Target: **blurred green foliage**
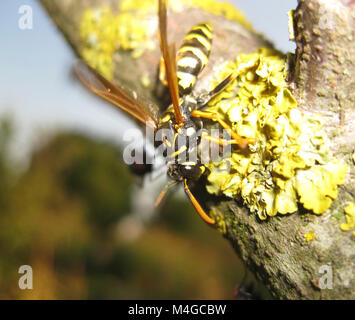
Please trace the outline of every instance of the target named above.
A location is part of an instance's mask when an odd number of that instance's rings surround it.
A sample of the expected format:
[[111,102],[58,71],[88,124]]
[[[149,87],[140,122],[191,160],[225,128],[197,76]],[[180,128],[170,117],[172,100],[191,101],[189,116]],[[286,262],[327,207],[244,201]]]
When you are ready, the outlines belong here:
[[[56,135],[45,145],[33,152],[28,169],[15,179],[6,157],[8,144],[11,140],[11,124],[4,120],[0,126],[0,298],[35,299],[220,299],[231,299],[236,285],[241,281],[244,271],[229,244],[214,230],[204,224],[186,199],[177,197],[170,197],[161,210],[145,227],[139,237],[130,241],[119,236],[118,229],[123,218],[128,216],[132,208],[130,201],[133,188],[133,179],[123,162],[119,148],[110,143],[97,141],[79,134],[69,133]],[[19,290],[18,285],[18,268],[24,264],[32,266],[34,274],[34,290]]]
[[8,144],[11,139],[12,132],[12,128],[11,119],[7,117],[2,117],[4,118],[0,118],[0,210],[4,210],[6,202],[6,194],[9,187],[11,176],[10,168],[8,166],[7,156]]

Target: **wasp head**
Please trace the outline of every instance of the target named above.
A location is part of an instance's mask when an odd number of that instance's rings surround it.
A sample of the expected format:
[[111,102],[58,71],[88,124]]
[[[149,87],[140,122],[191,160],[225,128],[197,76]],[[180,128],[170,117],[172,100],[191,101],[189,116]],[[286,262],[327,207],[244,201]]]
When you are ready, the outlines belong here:
[[182,181],[185,179],[196,181],[201,177],[205,170],[205,168],[203,165],[196,163],[189,162],[189,163],[178,164],[176,163],[169,163],[168,165],[168,169],[167,173],[169,177],[173,180],[178,181]]

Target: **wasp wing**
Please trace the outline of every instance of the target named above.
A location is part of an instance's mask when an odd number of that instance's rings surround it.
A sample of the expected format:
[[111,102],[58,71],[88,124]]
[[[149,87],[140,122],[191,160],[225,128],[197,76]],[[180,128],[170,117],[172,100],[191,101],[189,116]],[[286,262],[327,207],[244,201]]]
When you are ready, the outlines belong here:
[[[175,43],[169,45],[169,57],[175,57],[172,59],[170,59],[171,77],[171,81],[173,88],[174,93],[176,94],[178,101],[179,99],[178,80],[176,72],[176,58],[175,60],[176,54],[176,50]],[[179,110],[180,112],[180,109]]]
[[105,78],[92,68],[84,63],[85,62],[78,60],[74,67],[75,73],[80,80],[88,89],[116,106],[120,109],[126,112],[136,119],[156,130],[158,125],[158,120],[146,107],[141,104],[134,98],[128,94],[123,90]]
[[174,108],[175,118],[179,124],[183,123],[183,119],[180,111],[179,104],[179,97],[177,81],[176,66],[176,61],[175,63],[176,56],[174,46],[170,47],[168,46],[167,33],[167,11],[166,0],[159,0],[159,10],[158,14],[159,18],[159,27],[160,45],[165,65],[165,69],[167,77],[168,85],[170,92],[171,97]]

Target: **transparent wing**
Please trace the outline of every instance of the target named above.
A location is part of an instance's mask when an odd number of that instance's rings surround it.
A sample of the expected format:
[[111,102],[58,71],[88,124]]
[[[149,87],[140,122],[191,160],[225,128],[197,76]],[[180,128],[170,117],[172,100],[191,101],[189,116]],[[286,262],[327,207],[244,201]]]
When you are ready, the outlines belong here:
[[179,97],[177,80],[176,67],[176,58],[175,49],[174,45],[168,47],[167,32],[167,13],[166,0],[159,0],[159,9],[158,16],[159,14],[160,46],[164,61],[168,84],[172,101],[174,108],[175,118],[179,124],[183,123],[183,119],[180,111],[179,104]]
[[136,119],[156,130],[158,125],[158,121],[154,115],[144,106],[138,102],[138,101],[123,90],[102,76],[96,71],[87,65],[82,61],[78,60],[74,67],[75,72],[77,76],[84,85],[94,93],[115,105],[120,109],[126,112]]

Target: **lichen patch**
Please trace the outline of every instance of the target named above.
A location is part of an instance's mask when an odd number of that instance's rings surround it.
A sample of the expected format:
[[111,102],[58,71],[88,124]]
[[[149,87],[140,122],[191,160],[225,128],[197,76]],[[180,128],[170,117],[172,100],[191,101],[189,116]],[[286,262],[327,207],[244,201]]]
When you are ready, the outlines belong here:
[[[92,67],[109,79],[113,78],[113,55],[116,50],[129,50],[133,58],[138,58],[147,50],[151,50],[156,49],[158,25],[157,10],[158,0],[124,0],[120,2],[117,15],[109,7],[89,8],[84,12],[80,22],[79,29],[82,46],[80,53],[85,61]],[[228,19],[236,21],[243,25],[247,29],[252,30],[251,26],[241,12],[234,8],[231,4],[214,0],[176,0],[172,1],[168,1],[168,8],[175,12],[182,11],[192,7],[200,8],[205,11],[217,15],[223,15]]]
[[299,204],[316,214],[324,214],[338,194],[338,186],[343,184],[348,170],[347,165],[332,156],[327,138],[322,130],[322,119],[317,115],[305,116],[297,108],[297,103],[289,90],[285,81],[285,59],[278,52],[262,47],[258,52],[250,54],[240,54],[235,61],[226,63],[210,86],[215,85],[236,69],[239,71],[237,79],[209,103],[208,111],[216,112],[241,136],[255,139],[257,143],[249,145],[247,150],[235,149],[230,158],[225,158],[221,162],[208,164],[210,171],[208,179],[207,191],[212,194],[223,195],[243,201],[246,206],[263,220],[278,213],[287,214],[297,212]]
[[312,228],[309,232],[303,235],[306,241],[309,242],[313,241],[316,237],[316,236],[313,229]]
[[[343,231],[350,231],[350,230],[355,228],[355,204],[354,202],[350,202],[345,208],[344,211],[345,213],[346,223],[342,223],[339,228]],[[353,230],[352,234],[355,236],[355,230]]]

